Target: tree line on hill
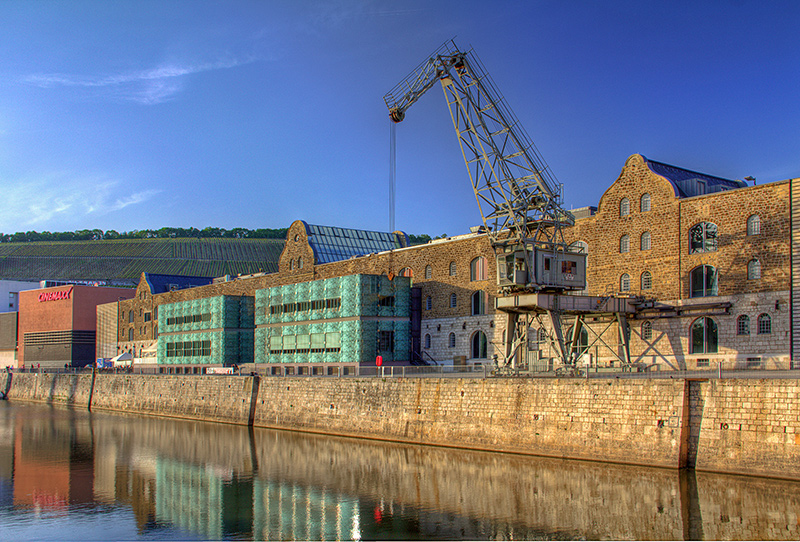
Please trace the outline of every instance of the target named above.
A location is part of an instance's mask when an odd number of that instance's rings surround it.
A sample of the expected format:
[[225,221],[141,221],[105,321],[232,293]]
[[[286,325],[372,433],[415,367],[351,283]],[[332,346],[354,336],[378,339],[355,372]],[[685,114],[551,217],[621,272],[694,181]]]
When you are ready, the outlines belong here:
[[[228,230],[223,228],[207,227],[201,230],[196,228],[181,228],[165,227],[155,230],[134,230],[130,232],[118,232],[114,230],[105,231],[98,229],[67,232],[40,232],[32,231],[9,234],[0,233],[0,243],[21,243],[55,241],[78,241],[140,239],[201,238],[244,239],[285,239],[288,228],[269,229],[271,228],[257,229],[235,228]],[[431,240],[430,236],[426,234],[418,235],[408,234],[409,240],[412,245],[423,244]]]

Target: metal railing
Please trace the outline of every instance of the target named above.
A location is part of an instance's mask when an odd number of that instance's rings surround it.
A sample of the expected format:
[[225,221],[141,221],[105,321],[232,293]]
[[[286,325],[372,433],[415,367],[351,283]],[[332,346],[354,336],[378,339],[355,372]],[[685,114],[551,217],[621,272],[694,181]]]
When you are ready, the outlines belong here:
[[[634,368],[613,367],[589,368],[588,373],[583,366],[568,372],[556,370],[535,370],[499,371],[492,363],[464,365],[404,366],[351,366],[347,371],[338,370],[332,374],[269,374],[259,371],[255,372],[261,377],[273,378],[277,377],[340,378],[360,377],[403,378],[421,377],[440,378],[460,377],[469,378],[513,377],[526,378],[572,378],[595,379],[800,379],[800,364],[794,363],[790,364],[791,368],[739,367],[727,369],[722,365],[702,369],[684,370],[646,370]],[[91,374],[92,368],[88,366],[79,368],[6,368],[6,371],[14,373]],[[121,368],[95,369],[98,374],[161,374],[154,369],[142,370]],[[254,371],[235,371],[232,376],[251,376]]]
[[464,376],[485,378],[491,375],[493,368],[493,364],[473,364],[469,365],[402,366],[364,367],[359,367],[355,374],[350,376],[366,377],[370,376],[387,378],[398,377],[457,377]]

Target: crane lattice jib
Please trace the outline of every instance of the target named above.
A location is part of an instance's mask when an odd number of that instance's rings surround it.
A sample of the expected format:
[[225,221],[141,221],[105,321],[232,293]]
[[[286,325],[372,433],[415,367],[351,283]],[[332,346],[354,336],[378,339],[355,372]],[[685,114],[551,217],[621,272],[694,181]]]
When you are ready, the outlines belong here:
[[392,119],[397,123],[404,119],[406,110],[437,82],[442,85],[485,227],[494,245],[534,245],[551,250],[566,250],[560,227],[574,224],[574,216],[560,207],[560,187],[547,166],[473,52],[462,52],[451,42],[447,42],[384,97]]

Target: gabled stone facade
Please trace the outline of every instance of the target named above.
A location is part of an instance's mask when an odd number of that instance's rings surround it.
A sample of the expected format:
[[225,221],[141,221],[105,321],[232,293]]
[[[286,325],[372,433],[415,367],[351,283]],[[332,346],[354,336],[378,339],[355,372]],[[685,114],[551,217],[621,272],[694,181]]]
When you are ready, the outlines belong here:
[[[644,308],[631,323],[631,344],[632,360],[646,365],[657,364],[670,368],[691,368],[724,362],[726,367],[754,365],[789,366],[790,348],[789,340],[791,263],[790,185],[798,180],[773,183],[684,198],[679,197],[670,181],[652,171],[644,157],[634,154],[627,161],[619,177],[605,192],[594,215],[580,220],[565,232],[570,242],[582,241],[588,246],[587,293],[593,295],[619,294],[637,296],[654,301],[652,309]],[[690,341],[693,322],[704,317],[711,318],[717,329],[717,350],[695,353]],[[692,271],[706,265],[716,270],[717,288],[713,294],[693,296],[691,281]],[[714,250],[692,251],[690,231],[702,223],[716,225],[716,246]],[[619,345],[618,328],[614,326],[604,335],[610,345]],[[760,269],[760,278],[748,278],[748,264],[756,260]],[[613,358],[605,346],[589,350],[602,360]],[[736,324],[740,316],[749,318],[749,334],[743,334]],[[748,219],[757,215],[760,225],[758,233],[748,232]],[[758,328],[759,317],[770,320],[769,334]],[[622,217],[620,202],[628,199],[628,214]],[[646,193],[649,197],[649,210],[642,211],[641,202]],[[642,246],[642,234],[649,235],[650,249]],[[622,275],[628,275],[628,290]],[[644,273],[649,273],[649,280],[642,281]]]

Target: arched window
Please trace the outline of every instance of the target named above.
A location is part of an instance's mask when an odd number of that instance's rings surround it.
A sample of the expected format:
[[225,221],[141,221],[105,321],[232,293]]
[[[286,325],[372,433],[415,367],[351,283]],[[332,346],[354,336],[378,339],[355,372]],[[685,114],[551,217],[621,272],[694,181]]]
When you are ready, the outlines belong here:
[[714,296],[718,295],[718,282],[717,271],[713,266],[705,265],[694,268],[690,273],[690,297],[699,297]]
[[290,270],[294,270],[295,266],[295,262],[294,259],[290,259]]
[[472,341],[471,358],[483,359],[487,358],[487,342],[486,335],[482,331],[478,331],[472,336]]
[[708,222],[702,222],[692,227],[689,231],[689,242],[690,254],[716,251],[718,246],[718,241],[717,236],[718,232],[716,224]]
[[620,202],[619,207],[620,217],[624,217],[629,215],[630,213],[630,203],[628,199],[627,198],[623,198]]
[[432,277],[432,267],[429,265],[428,264],[425,268],[425,279],[431,279]]
[[641,290],[647,290],[652,289],[652,274],[648,271],[644,271],[641,276]]
[[758,334],[771,334],[771,317],[767,313],[763,313],[758,316],[757,322],[758,328]]
[[651,236],[650,232],[643,232],[640,239],[640,248],[643,252],[651,249]]
[[629,252],[630,241],[629,240],[629,235],[625,234],[626,235],[621,236],[619,244],[619,252],[621,253],[625,253]]
[[449,348],[455,348],[456,344],[456,336],[454,332],[451,332],[448,337],[448,344]]
[[410,267],[406,267],[402,269],[401,269],[399,273],[399,276],[406,277],[413,277],[413,271]]
[[690,353],[695,354],[702,354],[717,353],[718,349],[718,332],[716,323],[710,318],[706,317],[702,317],[695,320],[691,326],[691,336]]
[[425,302],[426,311],[427,310],[431,310],[432,308],[432,298],[431,296],[427,296]]
[[649,193],[646,193],[641,196],[640,201],[640,208],[641,212],[649,212],[651,209],[651,198]]
[[450,300],[450,307],[453,308],[457,307],[457,296],[455,293],[451,293]]
[[480,290],[473,293],[471,299],[472,315],[481,315],[485,314],[486,310],[486,296],[485,292]]
[[754,259],[748,262],[747,269],[747,276],[749,280],[757,280],[761,278],[761,265],[759,259]]
[[304,264],[303,259],[302,257],[299,257],[297,261],[297,265],[298,269],[302,269]]
[[643,340],[648,341],[652,341],[652,322],[648,321],[642,322],[641,331],[641,336]]
[[621,292],[625,292],[630,291],[630,278],[629,274],[626,273],[621,276],[620,281],[620,290]]
[[134,329],[132,328],[130,328],[128,334],[128,339],[129,341],[133,341],[134,339]]
[[761,234],[760,233],[761,225],[760,216],[755,214],[748,217],[747,222],[747,236],[757,235]]
[[428,349],[431,348],[431,338],[430,334],[425,334],[424,343],[424,348]]
[[452,276],[456,276],[456,264],[453,260],[449,265],[449,275]]
[[486,257],[480,256],[472,260],[470,264],[470,281],[475,281],[486,280]]
[[737,319],[737,335],[750,335],[750,319],[748,315],[740,315]]

